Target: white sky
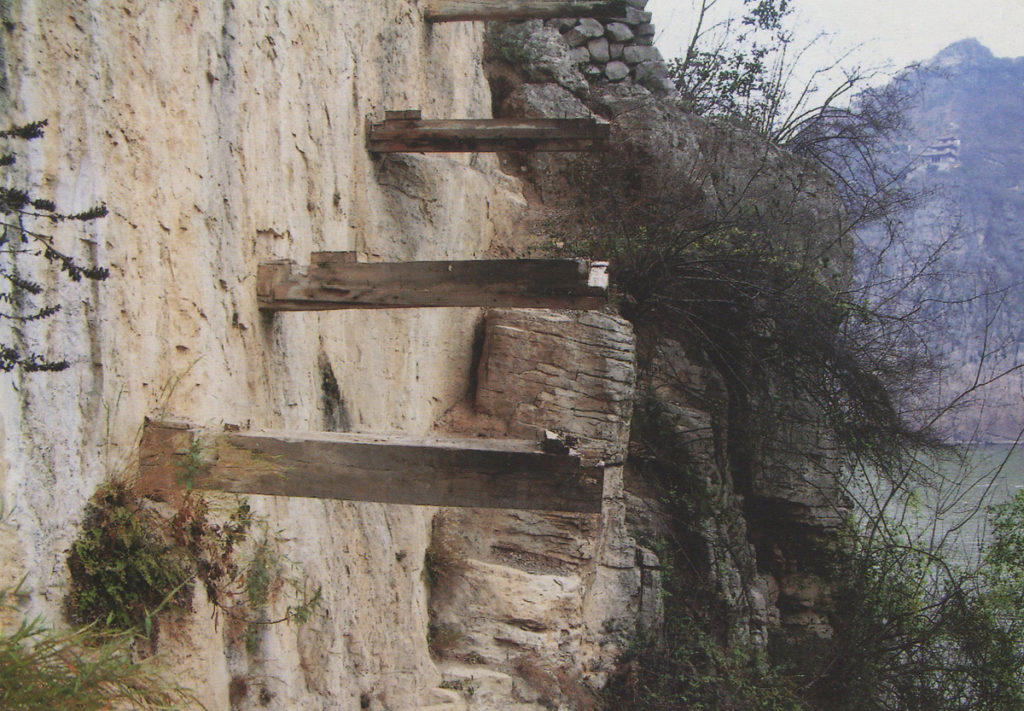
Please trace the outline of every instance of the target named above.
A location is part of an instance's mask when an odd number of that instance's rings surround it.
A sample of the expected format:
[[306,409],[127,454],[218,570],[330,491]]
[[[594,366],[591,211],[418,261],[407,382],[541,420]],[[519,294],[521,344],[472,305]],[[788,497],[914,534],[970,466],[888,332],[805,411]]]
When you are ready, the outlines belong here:
[[[997,56],[1024,57],[1024,0],[792,0],[797,14],[798,33],[807,41],[823,30],[834,36],[832,54],[864,44],[857,54],[861,64],[876,66],[891,63],[897,69],[916,61],[928,59],[949,44],[970,37],[977,38]],[[666,58],[678,57],[683,52],[692,30],[694,0],[650,0],[646,10],[653,12],[653,20],[658,31],[657,44]],[[742,0],[719,0],[720,7],[742,8]]]

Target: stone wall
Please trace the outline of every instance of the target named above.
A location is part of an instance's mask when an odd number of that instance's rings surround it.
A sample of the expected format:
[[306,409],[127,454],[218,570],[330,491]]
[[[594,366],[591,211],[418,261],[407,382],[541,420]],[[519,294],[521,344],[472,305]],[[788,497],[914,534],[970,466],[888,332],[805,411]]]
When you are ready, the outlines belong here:
[[[628,0],[626,16],[604,21],[593,18],[559,18],[546,21],[537,20],[518,23],[492,23],[488,29],[488,58],[513,65],[525,74],[526,80],[536,83],[552,82],[580,96],[584,96],[589,85],[626,84],[641,87],[659,96],[673,95],[675,91],[674,83],[668,78],[668,68],[659,50],[654,45],[655,27],[650,13],[643,10],[648,0]],[[497,74],[491,71],[492,86]]]
[[668,78],[664,60],[659,50],[653,46],[656,32],[651,13],[644,11],[648,0],[628,0],[626,16],[603,22],[592,18],[577,19],[567,18],[548,21],[546,25],[559,31],[570,48],[569,61],[580,68],[585,77],[592,81],[618,82],[629,79],[658,93],[668,93],[674,91],[674,85]]

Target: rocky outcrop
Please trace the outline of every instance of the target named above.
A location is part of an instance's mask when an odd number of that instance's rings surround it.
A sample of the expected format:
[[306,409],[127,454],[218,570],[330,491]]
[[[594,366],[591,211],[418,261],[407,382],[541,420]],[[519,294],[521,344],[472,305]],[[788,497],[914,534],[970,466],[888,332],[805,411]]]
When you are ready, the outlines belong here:
[[571,435],[585,462],[621,465],[625,460],[635,383],[634,340],[631,327],[621,318],[598,312],[569,313],[493,310],[486,316],[484,348],[478,371],[476,406],[478,411],[505,421],[512,436],[528,436],[540,428],[565,431]]
[[[653,97],[669,90],[642,0],[631,0],[628,17],[608,23],[584,20],[527,23],[493,31],[490,63],[514,50],[528,63],[488,84],[482,63],[484,28],[472,23],[426,25],[418,3],[405,0],[218,4],[22,0],[4,4],[2,103],[11,122],[48,117],[51,130],[22,161],[31,187],[69,213],[105,200],[111,214],[81,234],[71,225],[52,225],[57,245],[111,267],[112,278],[99,288],[65,284],[60,300],[88,306],[22,328],[20,336],[73,362],[63,375],[10,375],[0,392],[0,482],[15,534],[0,536],[0,586],[26,575],[23,614],[60,614],[66,552],[90,495],[105,479],[131,471],[140,423],[152,414],[253,428],[428,433],[438,424],[463,433],[521,437],[548,428],[573,439],[588,464],[607,467],[601,515],[455,510],[251,497],[252,508],[282,534],[281,555],[324,593],[322,608],[304,626],[268,625],[255,654],[238,647],[199,589],[194,612],[169,624],[158,647],[168,668],[210,708],[527,709],[585,706],[613,672],[620,653],[639,636],[656,639],[662,619],[662,563],[655,549],[670,527],[665,501],[628,463],[636,387],[661,402],[713,506],[697,520],[695,547],[734,619],[733,636],[760,646],[772,626],[812,628],[827,591],[799,555],[788,510],[814,524],[824,506],[805,485],[776,477],[785,467],[737,477],[727,446],[731,435],[722,376],[677,340],[663,338],[656,364],[637,376],[635,338],[627,320],[605,313],[491,312],[483,324],[482,358],[477,363],[478,309],[263,315],[256,302],[255,268],[270,258],[305,262],[312,250],[353,250],[381,260],[468,258],[510,251],[519,239],[527,209],[518,175],[533,180],[530,194],[542,202],[572,187],[562,159],[544,155],[521,163],[512,179],[492,155],[399,155],[373,158],[365,150],[365,121],[389,109],[421,108],[427,118],[505,115],[605,116],[649,158],[646,181],[663,169],[693,169],[687,187],[708,212],[751,195],[762,202],[820,188],[821,202],[780,201],[806,224],[831,220],[827,186],[752,137],[708,125]],[[743,518],[754,501],[786,502],[782,517]],[[210,497],[220,516],[237,504],[231,497]],[[269,613],[279,618],[292,600],[283,594]],[[632,200],[628,181],[607,188]]]
[[[627,450],[635,384],[635,347],[631,326],[621,318],[601,313],[559,313],[542,311],[496,310],[488,312],[474,403],[489,425],[518,434],[556,428],[579,450],[585,463],[605,466],[604,507],[601,515],[543,513],[523,511],[444,510],[435,520],[430,558],[435,569],[430,605],[433,627],[449,640],[439,652],[450,681],[475,677],[478,668],[489,682],[487,693],[469,697],[470,709],[543,708],[515,703],[570,704],[603,685],[621,652],[639,632],[657,626],[661,601],[656,559],[640,548],[626,529],[622,466]],[[497,673],[519,681],[499,684]]]
[[[652,542],[672,540],[686,557],[684,589],[720,623],[713,632],[730,644],[763,651],[778,642],[810,651],[829,636],[828,546],[849,511],[833,475],[838,471],[829,440],[814,424],[820,419],[809,405],[791,423],[758,421],[742,378],[755,377],[721,368],[703,351],[699,337],[649,323],[638,384],[640,414],[633,428],[634,456],[626,464],[627,521],[633,539]],[[576,159],[541,155],[522,158],[516,170],[529,180],[540,209],[568,239],[586,241],[611,229],[630,235],[646,232],[650,239],[715,224],[768,233],[786,255],[825,255],[822,278],[840,284],[849,278],[850,246],[842,237],[842,210],[830,181],[821,171],[751,133],[700,119],[636,82],[593,82],[584,95],[554,81],[539,81],[527,65],[524,69],[494,71],[502,100],[501,111],[508,116],[598,115],[612,123],[612,156]],[[585,27],[566,36],[573,42]],[[510,32],[526,32],[528,28],[514,25]]]

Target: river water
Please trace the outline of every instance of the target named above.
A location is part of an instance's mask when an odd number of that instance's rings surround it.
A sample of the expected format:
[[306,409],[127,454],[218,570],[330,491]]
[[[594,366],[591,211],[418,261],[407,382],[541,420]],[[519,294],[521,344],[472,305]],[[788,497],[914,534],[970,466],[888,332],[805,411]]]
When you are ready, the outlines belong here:
[[926,461],[926,468],[932,470],[933,487],[920,486],[907,518],[908,527],[925,541],[934,542],[948,537],[949,553],[964,562],[977,562],[988,536],[987,509],[993,505],[1008,501],[1024,488],[1024,445],[986,444],[966,447],[962,460],[948,459]]

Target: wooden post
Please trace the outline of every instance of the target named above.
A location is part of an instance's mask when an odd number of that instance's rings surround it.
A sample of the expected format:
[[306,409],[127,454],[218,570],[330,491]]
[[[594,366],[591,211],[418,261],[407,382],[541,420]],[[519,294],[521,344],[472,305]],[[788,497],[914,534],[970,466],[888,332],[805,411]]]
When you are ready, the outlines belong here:
[[425,15],[426,19],[431,22],[488,20],[514,20],[545,19],[565,17],[608,19],[626,16],[626,0],[428,0]]
[[356,263],[353,253],[321,252],[313,254],[307,273],[302,273],[290,262],[261,263],[258,270],[257,293],[260,309],[275,311],[443,307],[495,307],[596,310],[607,303],[607,263],[575,259],[549,259],[438,261],[388,263]]
[[422,120],[418,111],[386,112],[385,122],[369,124],[368,149],[375,153],[410,152],[490,152],[523,151],[585,151],[606,149],[610,133],[610,124],[590,118],[558,119],[478,119]]
[[416,505],[519,509],[596,513],[601,511],[603,468],[583,468],[576,453],[546,453],[538,443],[518,440],[420,438],[340,433],[241,432],[201,430],[187,424],[146,422],[141,448],[138,490],[146,495],[173,496],[186,488],[291,497],[320,498]]

